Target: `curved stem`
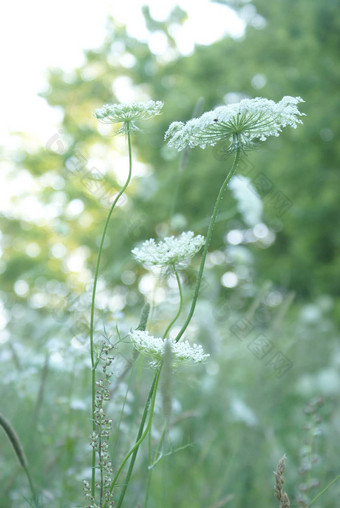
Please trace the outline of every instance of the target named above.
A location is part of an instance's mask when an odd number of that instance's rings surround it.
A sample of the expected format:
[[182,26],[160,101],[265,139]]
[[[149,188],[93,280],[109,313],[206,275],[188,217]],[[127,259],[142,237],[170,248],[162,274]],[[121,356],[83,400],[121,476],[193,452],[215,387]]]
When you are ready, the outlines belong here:
[[237,147],[236,152],[232,167],[223,182],[217,197],[212,214],[208,228],[206,240],[203,251],[199,270],[198,277],[196,284],[193,298],[190,310],[187,318],[184,324],[179,332],[176,337],[176,342],[178,342],[184,333],[188,326],[193,316],[197,301],[205,264],[206,258],[211,241],[212,237],[213,229],[216,221],[217,215],[221,205],[224,193],[229,182],[236,170],[240,157],[241,153],[241,149]]
[[[132,153],[130,132],[128,131],[127,136],[128,142],[129,164],[129,170],[127,179],[124,185],[114,200],[112,204],[107,217],[105,223],[100,243],[96,265],[94,279],[91,303],[90,332],[90,344],[91,366],[91,388],[92,402],[91,406],[92,414],[92,429],[94,433],[96,431],[95,416],[96,379],[95,372],[98,362],[96,361],[94,347],[94,320],[95,300],[98,278],[101,259],[105,238],[112,213],[117,203],[130,183],[132,172]],[[91,493],[94,498],[95,491],[95,478],[96,456],[96,452],[93,448],[92,455],[92,470]]]
[[[112,482],[110,488],[111,493],[116,483],[118,478],[124,466],[132,454],[132,457],[128,471],[120,497],[117,503],[116,508],[120,508],[121,505],[125,496],[126,490],[128,486],[134,465],[134,464],[139,447],[144,440],[148,433],[151,427],[155,403],[158,383],[160,375],[161,369],[161,365],[157,370],[154,379],[143,414],[143,415],[135,445],[133,446],[125,457],[120,465]],[[144,425],[149,408],[150,405],[150,410],[149,419],[146,427],[143,433]]]
[[38,501],[38,499],[33,482],[27,465],[26,467],[25,465],[24,469],[29,485],[32,494],[32,498],[35,505],[37,507],[39,506]]
[[181,283],[178,272],[175,267],[173,267],[176,278],[179,291],[180,301],[178,310],[175,317],[174,318],[168,326],[165,332],[164,333],[163,338],[167,337],[168,334],[170,330],[177,320],[181,313],[183,305],[183,293]]

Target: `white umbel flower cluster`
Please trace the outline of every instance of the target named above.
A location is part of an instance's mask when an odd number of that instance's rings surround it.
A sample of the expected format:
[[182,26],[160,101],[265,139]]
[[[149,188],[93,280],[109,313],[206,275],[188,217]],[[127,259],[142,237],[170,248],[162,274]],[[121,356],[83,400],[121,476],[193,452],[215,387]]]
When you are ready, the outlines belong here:
[[158,366],[165,354],[166,346],[170,345],[171,351],[171,361],[174,368],[180,364],[198,364],[206,361],[210,355],[205,353],[201,345],[196,344],[190,345],[188,341],[176,342],[172,339],[164,339],[152,336],[146,331],[135,330],[130,333],[131,340],[137,350],[142,353],[148,356],[152,359],[152,366]]
[[136,120],[141,119],[148,119],[153,117],[159,115],[163,106],[163,101],[153,101],[151,100],[147,102],[111,104],[107,104],[95,111],[95,117],[105,123],[123,123],[123,125],[117,132],[117,134],[122,133],[126,133],[138,130],[139,129],[135,123]]
[[169,145],[180,151],[187,147],[194,147],[199,146],[204,149],[208,145],[214,146],[217,142],[221,141],[229,143],[229,150],[234,150],[239,147],[245,148],[250,146],[255,139],[262,141],[266,140],[268,136],[278,136],[284,127],[289,126],[295,128],[302,122],[300,117],[305,115],[298,110],[297,104],[304,101],[299,97],[286,96],[278,103],[263,98],[245,99],[238,103],[221,106],[204,114],[198,118],[191,119],[187,123],[179,122],[173,122],[170,126],[165,135]]
[[148,266],[173,267],[179,268],[186,265],[190,260],[201,248],[205,241],[204,237],[200,235],[195,236],[193,232],[190,231],[184,232],[178,237],[166,237],[161,241],[157,243],[152,239],[146,241],[138,248],[133,249],[132,252],[133,256],[140,262]]

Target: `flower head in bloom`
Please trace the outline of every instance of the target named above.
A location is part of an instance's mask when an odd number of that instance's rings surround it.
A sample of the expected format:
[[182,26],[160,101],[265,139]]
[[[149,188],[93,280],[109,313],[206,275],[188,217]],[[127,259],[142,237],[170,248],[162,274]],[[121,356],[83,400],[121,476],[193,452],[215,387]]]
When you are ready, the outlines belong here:
[[166,237],[161,241],[157,243],[152,239],[146,241],[138,248],[133,249],[132,253],[137,260],[138,261],[148,266],[174,267],[178,268],[184,265],[185,266],[190,260],[201,248],[205,241],[204,237],[200,235],[194,236],[193,232],[190,231],[182,233],[179,237]]
[[201,345],[194,344],[190,345],[188,341],[176,342],[172,339],[165,339],[154,337],[146,331],[133,330],[130,334],[131,340],[137,350],[152,358],[152,366],[158,366],[166,353],[166,349],[170,344],[172,365],[177,366],[182,363],[189,364],[198,364],[203,362],[211,355],[205,354]]
[[139,130],[139,129],[135,123],[136,120],[143,119],[148,119],[153,117],[159,115],[163,106],[163,102],[151,100],[147,102],[112,104],[105,104],[102,108],[95,110],[95,117],[105,123],[123,123],[122,127],[117,132],[117,134],[122,133],[126,133]]
[[286,96],[278,103],[263,98],[245,99],[238,103],[221,106],[204,114],[198,118],[191,119],[187,123],[173,122],[170,126],[165,135],[169,145],[180,151],[187,147],[199,146],[204,149],[206,145],[214,145],[221,141],[229,144],[229,150],[250,146],[255,139],[263,141],[269,136],[278,136],[284,127],[289,126],[296,128],[298,124],[303,122],[299,117],[305,115],[299,111],[297,105],[301,102],[305,102],[299,97]]

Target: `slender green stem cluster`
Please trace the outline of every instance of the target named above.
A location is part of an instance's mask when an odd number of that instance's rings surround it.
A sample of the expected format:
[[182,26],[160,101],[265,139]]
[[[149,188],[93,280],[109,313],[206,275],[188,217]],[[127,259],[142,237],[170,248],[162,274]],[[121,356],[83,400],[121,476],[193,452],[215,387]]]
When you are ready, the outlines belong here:
[[[192,302],[188,317],[177,336],[175,340],[178,342],[187,328],[193,316],[198,297],[200,287],[202,279],[207,253],[211,242],[213,231],[217,216],[221,206],[223,197],[228,183],[235,172],[240,158],[240,149],[237,149],[232,167],[224,180],[217,197],[213,211],[208,228],[208,231],[202,255],[198,277]],[[160,371],[157,371],[145,405],[144,411],[137,438],[136,443],[132,449],[124,460],[124,464],[131,454],[133,449],[132,457],[127,475],[125,481],[117,506],[119,508],[122,504],[130,480],[134,465],[139,446],[148,433],[143,431],[150,402],[155,398],[157,390]],[[171,328],[181,313],[183,302],[182,290],[179,277],[177,270],[175,273],[178,284],[180,296],[180,307],[175,317],[162,337],[166,337]],[[148,427],[152,420],[149,418]]]
[[[114,474],[108,451],[108,440],[110,432],[111,420],[106,417],[103,405],[108,397],[109,390],[108,385],[110,375],[105,371],[108,366],[104,358],[104,380],[96,381],[96,369],[103,357],[96,353],[94,318],[96,292],[103,246],[112,213],[118,201],[131,181],[132,164],[130,132],[139,130],[135,122],[142,118],[150,118],[159,114],[163,104],[159,102],[107,105],[96,111],[97,119],[107,123],[123,123],[118,132],[127,134],[129,155],[129,172],[126,182],[112,204],[105,223],[100,243],[95,271],[91,305],[90,334],[92,402],[92,474],[91,485],[85,482],[86,497],[91,501],[91,508],[112,508],[121,473],[129,460],[129,465],[115,508],[122,506],[132,475],[139,448],[151,430],[157,392],[162,369],[175,367],[180,363],[201,363],[210,355],[204,354],[202,346],[195,344],[191,345],[187,340],[179,342],[188,328],[195,311],[203,276],[207,256],[212,239],[214,227],[222,205],[224,195],[229,182],[236,171],[242,154],[246,147],[251,147],[253,139],[265,140],[269,136],[278,136],[283,127],[291,125],[294,129],[301,121],[297,104],[303,102],[301,98],[285,97],[278,103],[259,98],[242,100],[239,104],[220,107],[184,124],[180,122],[172,123],[166,134],[169,145],[181,150],[198,146],[215,145],[219,140],[226,144],[227,150],[234,153],[233,163],[220,188],[213,209],[208,228],[206,238],[189,231],[181,234],[178,238],[168,237],[157,243],[152,239],[147,241],[140,247],[135,248],[132,253],[137,260],[147,266],[163,268],[164,275],[175,274],[179,293],[179,306],[177,312],[166,328],[162,337],[153,337],[146,329],[149,308],[144,312],[143,324],[129,334],[131,341],[137,350],[150,356],[152,360],[151,364],[155,369],[154,377],[148,394],[135,443],[124,457]],[[169,338],[170,332],[183,311],[183,293],[179,270],[186,267],[192,258],[203,247],[195,289],[187,317],[175,338]],[[100,480],[96,483],[97,455],[100,474]],[[165,429],[155,456],[156,461],[165,433]],[[149,477],[145,504],[148,499],[151,477]],[[150,436],[148,457],[152,458],[151,441]],[[99,490],[99,506],[96,500],[96,486]]]
[[[129,160],[129,168],[127,180],[122,188],[115,198],[112,204],[107,217],[105,223],[99,247],[94,279],[92,294],[91,305],[90,330],[90,344],[91,366],[91,391],[92,401],[91,405],[92,411],[92,433],[97,434],[96,413],[96,368],[98,364],[98,359],[95,354],[94,325],[95,300],[101,260],[104,243],[108,227],[113,211],[119,200],[127,188],[130,182],[132,174],[132,156],[131,137],[130,132],[127,132]],[[91,497],[95,497],[96,465],[96,449],[93,447],[92,454],[92,468],[91,491]]]
[[[130,463],[123,487],[118,501],[117,508],[122,505],[128,485],[130,481],[139,448],[151,428],[152,418],[151,409],[150,411],[149,424],[147,430],[143,433],[145,423],[151,403],[152,412],[153,414],[152,402],[156,397],[157,389],[162,366],[161,364],[156,371],[144,409],[135,445],[124,459],[124,465],[130,456],[132,455]],[[174,267],[174,271],[179,289],[180,300],[179,307],[175,317],[168,326],[163,335],[164,339],[168,334],[180,315],[183,305],[183,293],[179,275],[176,269]],[[119,471],[120,474],[122,466]]]
[[[127,477],[119,499],[116,505],[117,508],[119,508],[123,501],[125,494],[132,472],[136,455],[139,447],[144,440],[147,436],[151,428],[156,398],[158,384],[160,376],[161,370],[161,366],[157,369],[152,386],[152,393],[149,404],[148,403],[146,407],[144,423],[146,419],[147,414],[149,413],[149,418],[145,429],[137,439],[135,444],[124,458],[122,462],[117,470],[116,474],[111,484],[110,491],[111,493],[116,484],[119,476],[123,468],[132,454],[133,463],[131,460],[132,466],[130,476]],[[103,506],[106,508],[106,505]]]

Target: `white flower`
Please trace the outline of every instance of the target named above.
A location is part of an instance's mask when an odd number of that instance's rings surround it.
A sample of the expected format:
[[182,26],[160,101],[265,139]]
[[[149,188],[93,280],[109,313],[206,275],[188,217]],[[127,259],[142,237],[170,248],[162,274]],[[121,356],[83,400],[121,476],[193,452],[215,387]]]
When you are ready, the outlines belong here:
[[147,240],[138,248],[133,249],[132,253],[137,260],[145,265],[167,267],[176,266],[176,268],[180,267],[188,263],[193,256],[200,250],[203,245],[205,240],[203,236],[199,235],[195,236],[193,232],[189,231],[182,233],[177,239],[173,236],[169,237],[165,237],[163,241],[156,243],[154,239]]
[[261,222],[263,207],[262,202],[256,190],[251,184],[250,179],[246,177],[237,175],[230,180],[229,186],[237,202],[238,208],[246,224],[250,226],[254,226]]
[[152,336],[146,331],[133,330],[130,334],[131,340],[137,350],[151,357],[153,366],[158,366],[165,353],[166,346],[170,345],[171,349],[172,363],[174,367],[181,363],[190,364],[198,364],[203,362],[211,355],[205,354],[201,345],[194,344],[190,345],[188,341],[176,342],[172,339],[164,339]]
[[139,130],[135,123],[136,120],[141,119],[148,119],[160,114],[164,102],[151,100],[147,102],[132,103],[112,104],[105,104],[102,108],[95,110],[95,117],[105,123],[123,123],[123,125],[117,132],[117,134],[122,133],[126,133]]
[[238,103],[218,107],[211,111],[204,113],[201,117],[192,119],[186,123],[178,122],[172,123],[165,135],[169,145],[174,147],[179,151],[187,147],[199,146],[203,148],[207,145],[215,145],[218,141],[228,142],[230,151],[240,147],[244,148],[251,145],[254,138],[263,141],[269,136],[278,136],[284,127],[289,126],[296,128],[298,124],[303,122],[299,117],[305,115],[298,110],[297,104],[304,101],[299,97],[286,96],[278,103],[263,98],[245,99]]

